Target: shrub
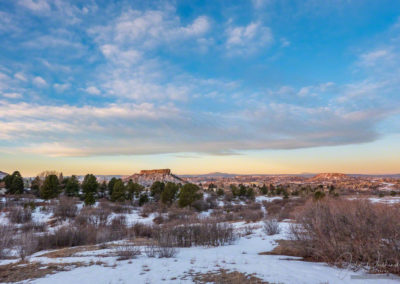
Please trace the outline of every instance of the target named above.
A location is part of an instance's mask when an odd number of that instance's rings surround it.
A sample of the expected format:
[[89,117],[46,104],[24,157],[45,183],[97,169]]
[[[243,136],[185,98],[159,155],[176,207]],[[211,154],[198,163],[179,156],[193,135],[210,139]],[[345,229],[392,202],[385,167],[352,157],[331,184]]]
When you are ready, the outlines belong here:
[[206,220],[197,224],[184,223],[174,226],[173,225],[160,227],[155,233],[155,238],[159,241],[166,238],[176,246],[180,247],[203,246],[219,246],[232,243],[236,238],[232,225],[225,223],[221,223],[211,220]]
[[32,232],[27,232],[29,233],[23,233],[20,237],[17,248],[18,254],[20,256],[21,260],[25,260],[26,256],[28,256],[37,251],[38,244],[38,240],[37,239]]
[[246,221],[247,222],[256,222],[260,220],[264,217],[264,213],[259,209],[257,210],[253,210],[246,208],[239,212],[240,219],[242,219]]
[[22,232],[42,232],[46,231],[46,223],[36,222],[32,222],[32,221],[25,224],[21,227]]
[[278,234],[280,233],[280,229],[278,221],[275,219],[268,219],[263,222],[263,228],[264,232],[268,235],[273,235]]
[[168,258],[175,257],[177,253],[177,249],[173,246],[175,246],[174,240],[174,236],[168,233],[164,234],[159,235],[157,241],[159,246],[157,251],[159,259],[160,258]]
[[124,245],[116,248],[116,255],[118,256],[117,260],[126,260],[135,258],[142,253],[139,247],[132,245]]
[[12,226],[8,225],[0,225],[0,258],[4,258],[6,256],[7,250],[11,248],[13,241],[14,235],[14,231]]
[[68,247],[84,245],[89,243],[89,235],[91,231],[88,226],[63,226],[53,232],[44,235],[39,238],[39,246],[40,250],[46,249],[50,249]]
[[209,209],[210,209],[210,204],[205,201],[201,199],[199,200],[197,200],[192,203],[192,207],[199,212],[206,211]]
[[30,209],[31,208],[24,208],[19,206],[15,206],[11,208],[8,214],[8,217],[12,223],[16,223],[20,224],[28,222],[32,220],[32,213]]
[[157,256],[158,254],[159,256],[159,247],[157,245],[153,244],[147,244],[149,245],[145,246],[144,251],[147,257],[151,257],[152,258]]
[[373,204],[364,200],[348,200],[335,198],[308,203],[296,217],[297,225],[291,227],[291,234],[297,248],[302,256],[334,264],[351,263],[356,266],[369,266],[374,272],[385,272],[400,273],[400,248],[399,244],[400,226],[400,207],[391,206],[382,204]]
[[149,238],[153,237],[154,233],[154,231],[153,226],[144,224],[137,222],[139,223],[135,223],[130,229],[134,236],[137,237],[142,237]]
[[59,199],[59,202],[55,207],[53,212],[55,217],[62,218],[60,219],[72,218],[76,216],[77,212],[77,207],[73,198],[69,198],[69,197],[64,196]]

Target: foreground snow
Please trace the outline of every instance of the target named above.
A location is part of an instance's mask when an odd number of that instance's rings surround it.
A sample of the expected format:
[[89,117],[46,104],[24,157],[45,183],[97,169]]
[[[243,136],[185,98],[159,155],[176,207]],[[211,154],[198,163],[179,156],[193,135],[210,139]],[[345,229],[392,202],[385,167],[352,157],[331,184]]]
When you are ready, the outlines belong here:
[[[180,248],[177,257],[168,259],[150,258],[144,255],[129,261],[117,261],[115,256],[103,257],[111,250],[100,250],[81,253],[73,257],[56,259],[39,256],[44,252],[37,253],[30,261],[39,261],[43,263],[65,262],[76,262],[81,261],[86,263],[100,261],[105,262],[107,266],[94,265],[86,267],[77,268],[70,271],[56,273],[40,279],[32,280],[28,283],[41,283],[45,284],[62,283],[103,283],[107,284],[112,283],[193,283],[188,273],[193,272],[204,272],[214,271],[222,268],[233,271],[237,271],[249,274],[256,272],[256,276],[266,281],[274,283],[398,283],[399,280],[379,279],[365,279],[359,280],[351,279],[352,275],[362,276],[367,274],[363,272],[359,272],[331,267],[325,264],[300,261],[285,256],[259,255],[259,253],[272,250],[276,245],[275,240],[287,238],[288,223],[281,223],[282,233],[274,236],[266,236],[262,231],[260,222],[249,226],[259,225],[252,235],[240,237],[233,245],[213,248],[196,247],[190,248]],[[248,225],[236,222],[235,227],[239,230]]]

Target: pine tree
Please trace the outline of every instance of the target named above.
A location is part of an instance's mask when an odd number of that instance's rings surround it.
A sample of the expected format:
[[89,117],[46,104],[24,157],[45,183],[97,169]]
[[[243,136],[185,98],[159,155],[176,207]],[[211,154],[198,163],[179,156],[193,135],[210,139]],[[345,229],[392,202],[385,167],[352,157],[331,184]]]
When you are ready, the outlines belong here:
[[5,184],[7,191],[7,193],[12,194],[22,194],[24,191],[24,184],[23,179],[19,171],[14,171],[12,175],[7,175],[4,179]]
[[110,197],[111,197],[113,190],[114,185],[117,180],[114,176],[109,182],[108,185],[108,193]]
[[78,180],[76,176],[74,175],[73,175],[67,179],[67,182],[66,182],[64,191],[67,196],[78,196],[79,194],[80,185]]
[[160,198],[161,202],[165,204],[172,204],[175,199],[177,193],[179,189],[178,185],[174,183],[170,182],[168,182],[165,187],[165,188],[162,192]]
[[111,200],[114,201],[119,201],[121,202],[125,200],[126,198],[126,189],[121,179],[119,179],[115,182],[114,187],[112,193]]
[[47,176],[46,177],[43,183],[43,184],[40,189],[40,194],[41,198],[46,199],[50,199],[58,196],[59,192],[59,185],[60,187],[59,181],[57,175],[52,174]]
[[41,181],[39,177],[40,176],[36,176],[34,180],[31,183],[31,191],[30,191],[33,195],[38,196],[39,196],[40,192]]
[[161,194],[163,191],[165,187],[165,185],[164,183],[159,181],[155,181],[152,185],[150,189],[150,193],[153,198],[157,201],[160,199]]
[[202,193],[197,192],[199,191],[199,187],[197,185],[193,184],[185,184],[180,191],[179,196],[178,205],[181,207],[191,206],[195,201],[201,199],[203,195],[202,194]]
[[93,174],[87,174],[84,179],[82,183],[82,189],[84,196],[85,203],[86,205],[90,205],[94,204],[95,200],[95,198],[99,185],[96,178]]

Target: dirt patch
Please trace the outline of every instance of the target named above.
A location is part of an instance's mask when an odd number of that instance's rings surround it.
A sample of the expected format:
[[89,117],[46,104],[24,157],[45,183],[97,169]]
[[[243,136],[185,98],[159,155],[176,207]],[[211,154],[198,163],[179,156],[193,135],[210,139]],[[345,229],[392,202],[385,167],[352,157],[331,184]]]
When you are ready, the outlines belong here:
[[212,271],[205,273],[201,273],[189,272],[188,275],[191,276],[194,282],[199,284],[204,283],[227,284],[268,284],[269,282],[264,281],[253,274],[249,274],[243,273],[236,271],[232,271],[221,269],[217,271]]
[[80,262],[66,263],[48,263],[44,264],[37,262],[30,263],[28,262],[20,262],[16,263],[10,264],[0,266],[0,283],[18,282],[30,279],[35,279],[44,277],[47,275],[56,273],[62,271],[68,271],[78,267],[88,266],[95,265],[101,265],[105,264],[101,262],[91,263],[84,263]]

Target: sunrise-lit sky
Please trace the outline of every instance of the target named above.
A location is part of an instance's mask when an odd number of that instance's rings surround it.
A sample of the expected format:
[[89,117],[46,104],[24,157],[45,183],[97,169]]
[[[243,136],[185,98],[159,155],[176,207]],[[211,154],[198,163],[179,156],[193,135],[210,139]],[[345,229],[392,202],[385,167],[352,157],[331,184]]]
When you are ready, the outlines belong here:
[[197,174],[217,171],[235,173],[300,173],[305,172],[386,173],[400,173],[400,1],[339,0],[317,1],[313,0],[195,1],[120,1],[7,0],[0,2],[0,171],[11,172],[17,169],[26,176],[49,170],[61,171],[65,174],[129,174],[144,169],[169,167],[177,174]]

